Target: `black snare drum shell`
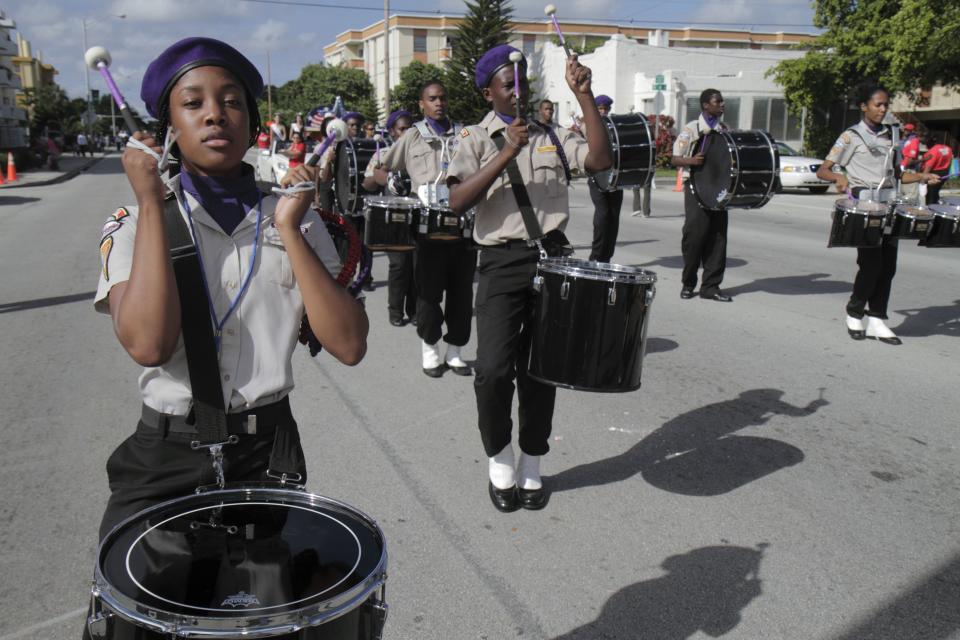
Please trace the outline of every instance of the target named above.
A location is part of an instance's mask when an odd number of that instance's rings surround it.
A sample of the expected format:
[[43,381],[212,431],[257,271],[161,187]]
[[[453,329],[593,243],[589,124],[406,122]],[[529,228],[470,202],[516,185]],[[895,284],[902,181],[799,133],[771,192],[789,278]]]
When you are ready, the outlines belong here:
[[828,248],[839,247],[872,248],[881,246],[882,241],[885,216],[867,216],[863,214],[852,213],[835,207],[833,214],[833,219],[828,244]]
[[920,240],[920,246],[924,246],[930,248],[939,248],[960,247],[960,220],[944,216],[936,215],[931,222],[928,235]]
[[413,210],[392,210],[383,206],[368,204],[364,211],[365,222],[364,235],[364,242],[372,251],[411,251],[415,249],[414,235],[413,231],[415,222]]
[[[543,282],[536,304],[529,371],[531,377],[547,384],[570,389],[599,392],[627,392],[639,389],[654,284],[621,283],[566,277],[561,274],[542,272]],[[569,292],[565,299],[560,295],[564,282],[569,283]],[[613,304],[609,304],[609,289],[615,288],[616,298]]]

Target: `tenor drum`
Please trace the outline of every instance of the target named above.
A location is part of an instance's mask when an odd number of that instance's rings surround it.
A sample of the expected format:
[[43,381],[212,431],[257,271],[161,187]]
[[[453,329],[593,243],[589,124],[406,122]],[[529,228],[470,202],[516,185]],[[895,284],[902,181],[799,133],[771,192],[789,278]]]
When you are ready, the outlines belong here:
[[960,247],[960,205],[938,204],[940,205],[930,205],[929,208],[933,216],[929,232],[925,238],[921,239],[920,245],[928,247]]
[[260,485],[211,491],[165,502],[136,514],[113,529],[99,546],[88,628],[95,639],[170,640],[176,638],[276,638],[303,640],[380,640],[387,609],[384,599],[387,559],[383,533],[372,519],[346,504],[299,490]]
[[[361,215],[364,196],[373,195],[362,187],[365,171],[370,161],[376,155],[378,144],[376,140],[363,138],[345,140],[337,144],[334,159],[333,188],[337,209],[345,215]],[[381,155],[390,144],[385,141],[380,141],[379,147]]]
[[940,204],[952,207],[960,207],[960,196],[941,196],[940,200]]
[[419,199],[407,197],[389,197],[375,196],[365,198],[364,214],[365,222],[364,234],[365,244],[373,251],[411,251],[415,249],[414,226],[422,209]]
[[610,142],[613,155],[613,164],[611,169],[593,176],[593,180],[600,189],[608,191],[633,187],[646,187],[655,175],[656,145],[647,120],[643,114],[632,113],[608,116],[603,119]]
[[567,258],[548,258],[540,261],[534,285],[538,291],[528,372],[530,376],[542,382],[564,388],[603,392],[626,392],[639,388],[651,307],[655,293],[656,274],[639,268]]
[[705,159],[703,166],[692,168],[690,184],[693,193],[704,209],[758,208],[764,206],[773,196],[778,182],[779,166],[779,151],[772,137],[763,130],[723,131],[714,130],[707,135],[701,144]]
[[446,242],[461,241],[472,237],[474,217],[469,213],[458,214],[448,207],[436,203],[423,208],[420,213],[417,228],[417,235],[422,241],[437,242]]
[[932,212],[925,206],[901,203],[893,205],[890,215],[890,236],[895,238],[912,239],[920,240],[926,237],[930,229],[932,218]]
[[887,212],[887,205],[875,202],[853,200],[848,198],[836,199],[833,215],[833,220],[828,243],[828,247],[853,247],[864,248],[879,247],[882,241]]

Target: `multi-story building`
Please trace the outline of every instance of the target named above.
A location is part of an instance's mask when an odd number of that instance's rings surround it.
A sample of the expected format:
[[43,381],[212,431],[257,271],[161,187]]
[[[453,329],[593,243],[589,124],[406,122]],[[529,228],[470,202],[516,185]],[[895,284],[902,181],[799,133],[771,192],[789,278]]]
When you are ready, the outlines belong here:
[[20,80],[14,69],[13,59],[18,55],[17,45],[11,35],[16,26],[14,21],[0,11],[0,150],[14,149],[26,146],[28,142],[27,131],[27,115],[24,109],[20,108],[17,103],[17,93],[21,87]]
[[22,92],[18,96],[18,105],[27,111],[28,116],[32,118],[32,109],[25,104],[26,92],[55,84],[55,77],[58,73],[54,66],[33,55],[30,42],[22,37],[18,32],[16,37],[18,53],[12,60],[15,72],[19,76]]
[[[581,47],[599,46],[614,36],[623,44],[635,44],[646,52],[657,46],[672,50],[658,57],[656,64],[649,64],[643,55],[635,59],[637,67],[620,81],[632,85],[639,81],[635,74],[640,73],[651,79],[670,71],[690,71],[685,86],[704,60],[712,59],[729,61],[738,56],[744,62],[757,61],[749,65],[751,80],[763,84],[756,90],[771,100],[782,99],[782,94],[761,78],[768,67],[783,58],[800,55],[791,46],[813,39],[809,33],[767,33],[745,30],[679,28],[668,32],[640,25],[619,25],[564,21],[563,28],[568,43]],[[463,18],[447,16],[416,16],[399,14],[390,16],[387,32],[390,56],[389,86],[398,84],[400,69],[415,60],[442,66],[449,59],[456,44],[456,29]],[[343,32],[323,50],[328,64],[364,69],[373,81],[381,108],[385,109],[384,21],[381,20],[365,28]],[[544,68],[544,53],[552,47],[556,37],[550,21],[517,21],[512,22],[513,36],[511,43],[528,56],[531,70]],[[767,104],[770,114],[763,119],[759,108],[755,111],[741,103],[741,114],[748,124],[773,121],[788,117],[781,102]],[[690,96],[688,91],[678,95],[668,112],[682,122],[687,113],[676,105],[685,106]],[[638,111],[648,108],[631,97],[616,105],[625,111],[630,104]],[[720,67],[727,69],[735,65],[727,64]],[[540,78],[549,83],[550,78]]]

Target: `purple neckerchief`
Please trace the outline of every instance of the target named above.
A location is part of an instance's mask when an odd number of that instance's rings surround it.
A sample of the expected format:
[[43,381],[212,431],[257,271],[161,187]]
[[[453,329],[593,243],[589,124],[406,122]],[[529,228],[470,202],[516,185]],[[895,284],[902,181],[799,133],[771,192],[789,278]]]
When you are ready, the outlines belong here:
[[702,112],[702,116],[711,129],[716,129],[716,128],[720,121],[720,117],[715,117],[710,115],[706,112]]
[[257,206],[259,199],[259,194],[252,167],[244,163],[241,175],[237,177],[196,176],[184,171],[180,173],[180,184],[184,191],[191,194],[217,223],[226,234],[230,235],[249,212]]
[[500,112],[495,112],[498,117],[504,122],[508,125],[512,124],[516,117],[514,116],[498,113]]
[[449,118],[444,117],[442,120],[438,120],[425,116],[425,119],[433,131],[438,135],[444,135],[451,127]]
[[869,130],[875,134],[879,133],[883,130],[884,126],[882,123],[874,127],[871,123],[866,120],[861,120],[864,124]]

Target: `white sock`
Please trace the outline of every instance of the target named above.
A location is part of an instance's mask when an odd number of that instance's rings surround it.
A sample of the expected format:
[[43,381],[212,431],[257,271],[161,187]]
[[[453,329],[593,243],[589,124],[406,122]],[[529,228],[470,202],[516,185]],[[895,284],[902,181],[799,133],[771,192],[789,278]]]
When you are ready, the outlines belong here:
[[897,336],[890,328],[886,326],[882,319],[872,316],[868,316],[866,333],[868,336],[880,338],[893,338]]
[[422,365],[424,369],[433,369],[439,367],[441,364],[439,344],[430,345],[424,341],[422,344]]
[[461,355],[460,351],[461,347],[449,344],[448,343],[446,351],[445,360],[446,364],[452,367],[463,367],[468,365],[461,359]]
[[489,477],[492,484],[498,489],[508,489],[514,486],[516,483],[514,451],[511,444],[509,444],[494,456],[489,458]]
[[517,472],[518,476],[518,485],[521,489],[528,490],[542,489],[542,483],[540,473],[540,462],[541,456],[535,456],[529,455],[521,451]]
[[848,329],[854,331],[861,331],[865,330],[865,326],[864,322],[862,318],[856,318],[847,314],[846,319],[846,324]]

